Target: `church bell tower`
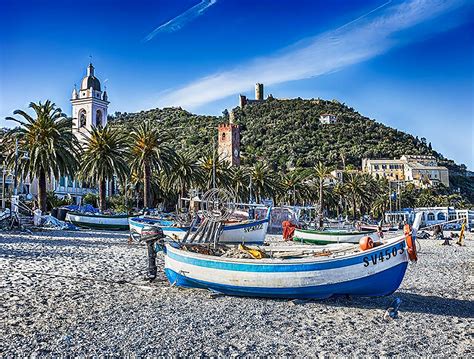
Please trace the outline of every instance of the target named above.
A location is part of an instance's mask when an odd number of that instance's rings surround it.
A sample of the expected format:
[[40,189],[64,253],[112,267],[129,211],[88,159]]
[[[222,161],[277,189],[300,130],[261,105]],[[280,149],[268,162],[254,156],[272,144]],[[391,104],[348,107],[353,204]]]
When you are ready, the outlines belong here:
[[94,127],[105,126],[107,122],[107,111],[109,102],[106,91],[102,91],[99,79],[95,77],[93,64],[91,62],[87,68],[86,76],[82,79],[80,89],[74,88],[71,99],[73,123],[73,132],[81,142],[85,139],[84,135],[87,135],[90,130]]

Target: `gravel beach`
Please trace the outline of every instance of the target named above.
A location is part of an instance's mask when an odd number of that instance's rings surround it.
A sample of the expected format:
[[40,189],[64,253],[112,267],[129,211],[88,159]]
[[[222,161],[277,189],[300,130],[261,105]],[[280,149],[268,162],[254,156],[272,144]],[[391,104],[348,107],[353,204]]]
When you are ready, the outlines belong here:
[[[388,298],[336,298],[320,301],[301,302],[296,301],[213,296],[208,291],[170,287],[163,273],[163,257],[158,255],[159,277],[154,283],[143,281],[147,263],[144,246],[127,244],[128,233],[97,231],[66,232],[62,231],[45,231],[32,234],[0,232],[0,356],[107,355],[121,356],[128,355],[150,356],[167,355],[220,356],[246,355],[309,356],[369,356],[386,357],[395,356],[474,357],[474,295],[473,276],[474,241],[470,233],[465,246],[442,246],[440,241],[422,240],[418,263],[410,266],[400,289]],[[399,318],[387,322],[383,320],[384,311],[396,297],[401,299]]]

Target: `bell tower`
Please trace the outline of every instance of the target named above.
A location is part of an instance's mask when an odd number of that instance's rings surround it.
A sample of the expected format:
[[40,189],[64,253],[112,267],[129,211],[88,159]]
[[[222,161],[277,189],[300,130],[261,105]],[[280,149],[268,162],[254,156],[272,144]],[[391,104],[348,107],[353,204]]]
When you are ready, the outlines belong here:
[[81,81],[81,85],[79,90],[75,87],[73,91],[71,101],[72,107],[73,129],[73,133],[77,136],[80,141],[84,141],[85,137],[92,127],[105,126],[107,122],[108,97],[106,91],[102,91],[99,79],[95,76],[94,67],[91,62],[87,68],[86,75]]

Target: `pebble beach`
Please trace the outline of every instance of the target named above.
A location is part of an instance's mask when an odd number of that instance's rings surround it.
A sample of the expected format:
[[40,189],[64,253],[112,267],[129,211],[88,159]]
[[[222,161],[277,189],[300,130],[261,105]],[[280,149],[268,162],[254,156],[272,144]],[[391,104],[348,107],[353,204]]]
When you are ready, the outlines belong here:
[[[0,232],[0,357],[76,355],[145,356],[249,356],[345,357],[350,356],[389,357],[473,357],[474,337],[474,237],[469,233],[463,246],[442,246],[441,241],[422,240],[418,263],[410,266],[400,287],[392,296],[377,298],[340,297],[317,301],[299,301],[215,296],[208,291],[171,287],[164,275],[162,254],[158,255],[159,278],[151,283],[144,280],[147,267],[146,248],[139,244],[127,244],[128,232],[84,231],[71,232],[50,230],[30,234]],[[386,322],[383,318],[386,309],[396,297],[401,299],[398,318]]]

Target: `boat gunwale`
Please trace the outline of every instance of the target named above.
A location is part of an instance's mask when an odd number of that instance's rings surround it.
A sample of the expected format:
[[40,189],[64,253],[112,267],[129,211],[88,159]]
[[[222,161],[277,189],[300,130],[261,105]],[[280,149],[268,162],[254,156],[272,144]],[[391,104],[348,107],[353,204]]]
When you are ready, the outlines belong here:
[[318,263],[326,263],[354,258],[363,254],[365,255],[369,255],[380,250],[402,242],[406,240],[405,235],[401,235],[398,237],[394,237],[387,240],[387,242],[380,246],[375,247],[369,250],[357,252],[330,258],[328,257],[313,257],[315,256],[304,258],[264,258],[260,259],[236,258],[223,257],[207,255],[184,250],[180,248],[175,247],[169,243],[166,243],[165,253],[170,250],[176,254],[183,256],[210,261],[227,262],[238,264],[267,265],[294,265]]
[[376,233],[376,231],[361,231],[341,232],[321,231],[308,229],[304,229],[296,228],[295,231],[295,237],[297,231],[310,234],[319,234],[331,236],[345,236],[364,235],[368,234],[367,235]]
[[120,218],[130,218],[135,216],[125,215],[113,215],[93,214],[86,214],[79,212],[71,211],[66,214],[67,215],[71,215],[83,217],[94,218],[109,218],[113,219]]

